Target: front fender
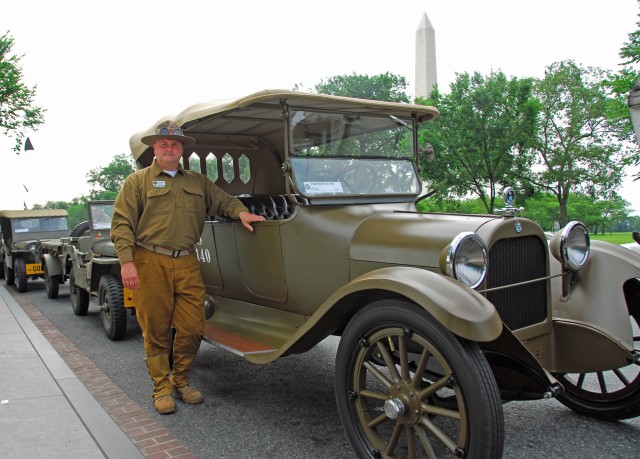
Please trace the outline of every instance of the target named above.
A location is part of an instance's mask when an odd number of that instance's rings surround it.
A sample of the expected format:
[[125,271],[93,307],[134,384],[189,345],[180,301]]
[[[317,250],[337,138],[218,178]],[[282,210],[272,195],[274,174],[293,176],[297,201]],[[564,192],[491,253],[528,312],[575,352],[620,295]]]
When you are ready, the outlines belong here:
[[485,342],[491,341],[499,337],[502,331],[502,321],[494,306],[482,295],[451,278],[423,269],[408,267],[390,267],[380,269],[363,274],[334,293],[324,304],[337,304],[340,299],[359,291],[384,290],[396,293],[409,299],[422,307],[451,332],[470,341]]
[[244,355],[246,359],[255,363],[268,363],[284,355],[304,352],[326,337],[337,320],[354,311],[353,298],[375,291],[387,291],[407,298],[426,310],[447,329],[458,336],[472,341],[487,342],[494,340],[500,336],[503,328],[502,322],[494,306],[483,296],[453,279],[420,268],[404,267],[389,267],[372,271],[359,276],[332,294],[296,331],[278,350],[268,353]]
[[47,270],[49,276],[62,275],[62,270],[58,258],[46,252],[43,256],[43,260]]
[[[624,295],[623,286],[629,279],[640,278],[640,256],[625,248],[601,241],[593,240],[591,244],[591,253],[589,261],[586,267],[578,273],[578,280],[570,294],[569,298],[562,298],[562,287],[560,278],[554,278],[551,283],[554,318],[565,319],[572,321],[585,323],[595,327],[616,338],[629,349],[633,349],[633,335],[630,323],[628,309]],[[561,271],[560,264],[551,256],[552,275]]]

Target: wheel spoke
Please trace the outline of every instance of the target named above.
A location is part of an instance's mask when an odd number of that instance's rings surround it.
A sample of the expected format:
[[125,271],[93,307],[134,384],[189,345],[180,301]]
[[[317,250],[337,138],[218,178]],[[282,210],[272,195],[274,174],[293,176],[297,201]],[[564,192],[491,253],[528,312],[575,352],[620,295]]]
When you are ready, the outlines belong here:
[[387,393],[373,392],[375,391],[367,390],[366,389],[359,392],[359,396],[360,396],[377,400],[384,401],[388,400],[389,398],[389,394]]
[[381,383],[388,389],[390,389],[392,385],[392,382],[384,375],[370,362],[364,362],[363,364],[376,378]]
[[585,380],[586,375],[585,373],[581,373],[577,381],[576,385],[578,388],[582,388]]
[[447,417],[448,418],[459,420],[461,419],[460,412],[444,408],[429,404],[421,404],[422,410],[427,413],[430,414]]
[[391,375],[392,381],[398,381],[400,378],[396,365],[389,351],[383,344],[380,340],[376,344],[379,351]]
[[424,348],[415,372],[413,384],[414,388],[419,388],[422,379],[422,375],[425,371],[428,361],[431,356],[431,354],[428,349]]
[[416,430],[416,434],[426,454],[428,459],[436,458],[436,454],[432,447],[430,442],[421,426],[417,426],[411,430]]
[[425,388],[419,392],[419,397],[421,402],[422,401],[429,397],[439,390],[444,387],[448,384],[450,378],[450,374],[446,374],[438,380]]
[[626,377],[620,370],[621,369],[614,369],[613,372],[618,378],[625,386],[629,386],[630,384],[629,380]]
[[391,455],[395,449],[399,440],[403,427],[401,423],[396,423],[386,448],[385,449],[385,455]]
[[406,340],[404,336],[398,336],[399,344],[399,354],[401,369],[401,376],[403,381],[407,383],[411,381],[409,370],[409,366],[407,350]]
[[371,429],[375,428],[387,421],[389,420],[388,416],[384,413],[383,413],[369,422],[368,424],[367,422],[367,427]]
[[597,375],[600,388],[603,394],[609,393],[608,392],[606,384],[604,377],[603,372],[597,372]]
[[437,437],[452,453],[457,447],[456,443],[444,432],[434,423],[426,416],[422,416],[420,420],[421,424],[423,425]]

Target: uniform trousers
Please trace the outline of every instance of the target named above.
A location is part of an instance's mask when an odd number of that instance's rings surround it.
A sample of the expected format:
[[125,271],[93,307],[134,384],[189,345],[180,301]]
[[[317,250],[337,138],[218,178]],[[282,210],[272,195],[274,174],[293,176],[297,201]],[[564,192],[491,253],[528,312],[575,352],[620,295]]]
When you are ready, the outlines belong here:
[[135,254],[135,265],[138,273],[140,284],[139,290],[133,292],[133,296],[137,319],[143,333],[145,353],[147,358],[170,353],[170,330],[172,326],[176,331],[173,346],[173,354],[182,354],[195,355],[199,348],[204,329],[204,298],[205,290],[200,271],[200,265],[195,252],[186,256],[175,258],[147,250],[137,246]]

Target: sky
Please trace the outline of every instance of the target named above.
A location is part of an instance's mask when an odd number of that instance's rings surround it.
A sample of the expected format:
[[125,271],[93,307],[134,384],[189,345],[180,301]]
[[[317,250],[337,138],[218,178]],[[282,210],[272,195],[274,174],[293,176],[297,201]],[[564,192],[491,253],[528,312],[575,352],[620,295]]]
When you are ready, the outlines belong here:
[[[232,2],[184,0],[178,2],[138,0],[99,2],[71,0],[23,0],[1,7],[0,34],[7,32],[15,39],[13,54],[22,55],[23,82],[30,87],[37,85],[35,105],[45,107],[45,124],[29,135],[35,150],[14,155],[13,140],[0,135],[0,209],[14,209],[54,201],[67,201],[90,192],[85,175],[94,168],[108,165],[116,154],[129,154],[129,136],[154,124],[159,118],[203,101],[241,97],[265,89],[310,88],[332,76],[356,73],[372,76],[387,72],[406,77],[410,94],[415,93],[415,33],[425,12],[435,30],[438,85],[446,93],[457,73],[502,71],[509,76],[542,78],[546,66],[570,58],[580,64],[618,71],[621,59],[617,55],[638,21],[639,0],[538,0],[530,2],[508,0],[404,1],[356,0],[325,0],[321,2],[248,0]],[[640,181],[626,180],[620,193],[640,216]]]

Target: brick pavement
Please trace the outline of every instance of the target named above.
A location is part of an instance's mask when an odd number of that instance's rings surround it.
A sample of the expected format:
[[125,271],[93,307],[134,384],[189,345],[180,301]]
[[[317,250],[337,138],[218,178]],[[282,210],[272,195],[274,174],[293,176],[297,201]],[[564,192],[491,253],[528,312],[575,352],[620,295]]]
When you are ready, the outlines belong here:
[[154,459],[195,459],[193,453],[165,428],[153,419],[149,413],[130,398],[99,368],[45,317],[42,313],[19,293],[12,289],[11,294],[26,314],[94,397],[146,458]]

